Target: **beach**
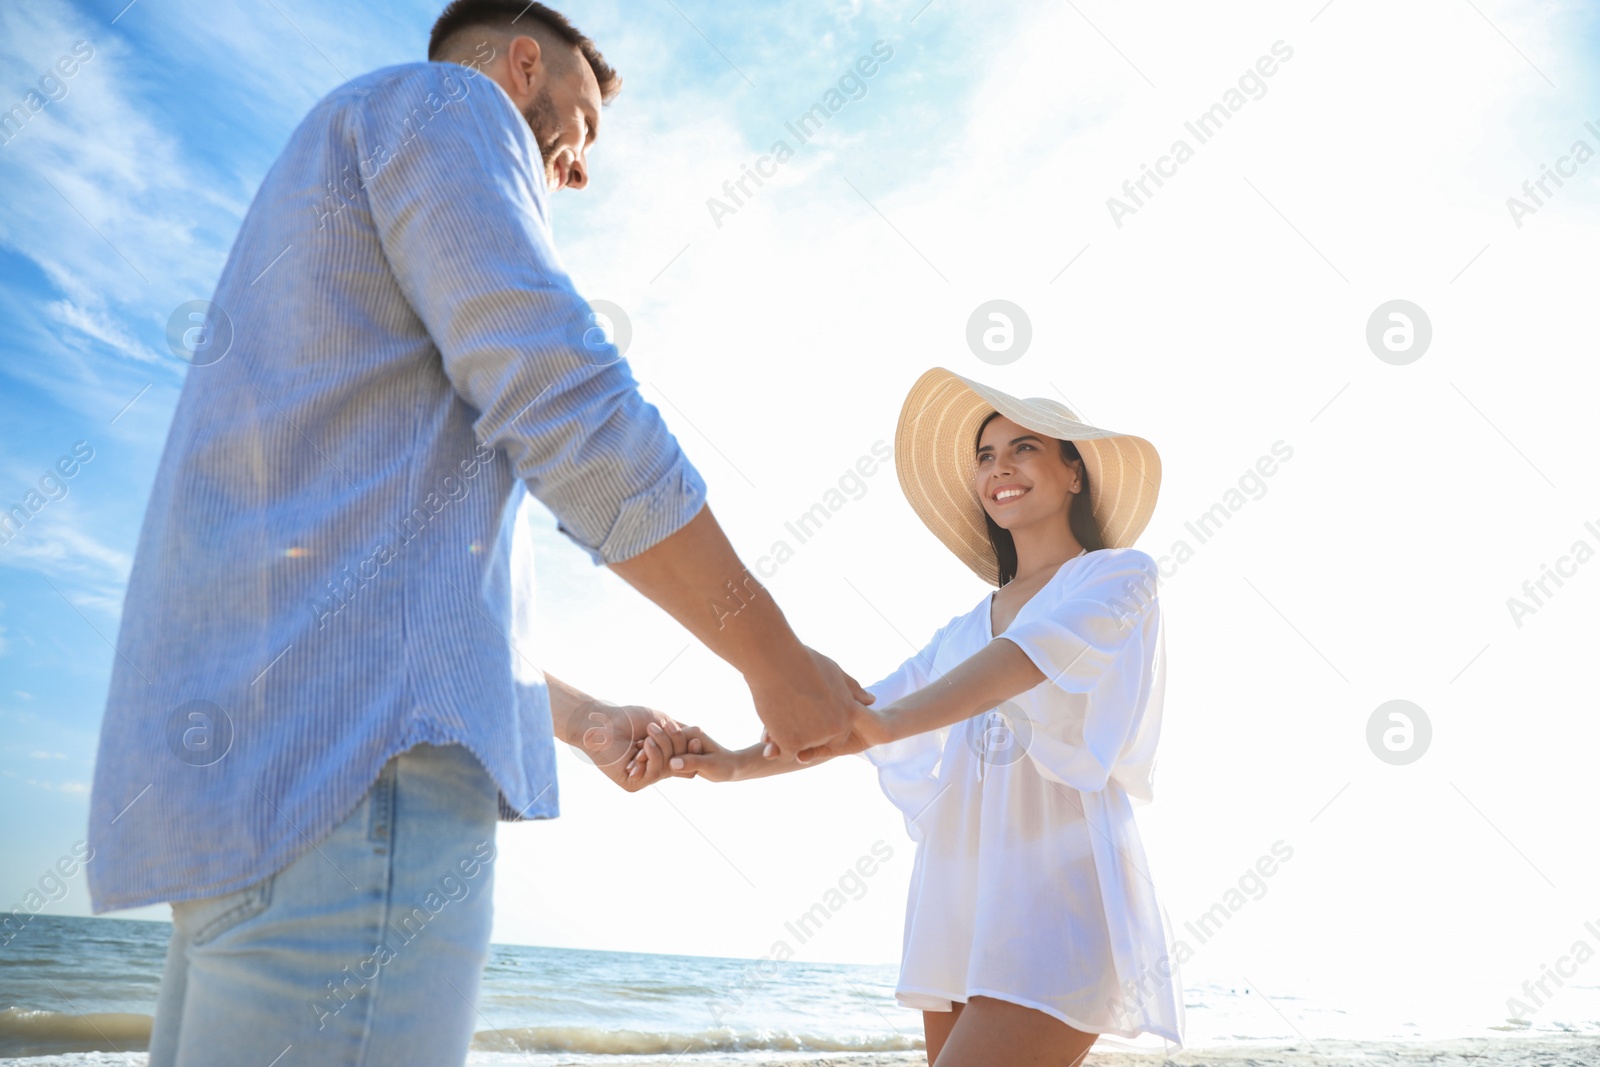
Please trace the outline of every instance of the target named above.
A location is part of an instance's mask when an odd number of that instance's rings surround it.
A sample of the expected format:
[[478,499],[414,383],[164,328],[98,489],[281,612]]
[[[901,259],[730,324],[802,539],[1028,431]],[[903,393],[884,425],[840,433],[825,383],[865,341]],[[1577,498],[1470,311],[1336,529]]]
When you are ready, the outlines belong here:
[[[1170,1057],[1112,1052],[1092,1052],[1085,1063],[1091,1067],[1316,1067],[1424,1067],[1593,1067],[1600,1062],[1600,1038],[1509,1037],[1505,1038],[1418,1042],[1375,1041],[1371,1042],[1331,1041],[1285,1045],[1235,1046],[1181,1052]],[[927,1062],[921,1052],[796,1054],[739,1054],[690,1055],[669,1059],[673,1067],[920,1067]],[[474,1048],[468,1064],[528,1063],[541,1067],[664,1067],[669,1057],[598,1056],[594,1055],[536,1056],[513,1052],[491,1052]],[[112,1064],[145,1067],[144,1053],[119,1054],[97,1052],[0,1060],[6,1067],[80,1067]]]
[[[495,944],[484,977],[479,1006],[481,1021],[467,1063],[532,1067],[908,1067],[926,1063],[920,1014],[894,1002],[895,966],[789,961],[781,968],[763,969],[750,960]],[[1198,981],[1185,987],[1186,1048],[1169,1056],[1101,1047],[1086,1060],[1095,1067],[1368,1067],[1379,1063],[1399,1067],[1598,1067],[1600,1057],[1600,997],[1581,1002],[1581,1021],[1551,1019],[1523,1028],[1499,1019],[1421,1022],[1411,1006],[1384,1022],[1375,1013],[1285,991]],[[0,1066],[63,1067],[97,1064],[143,1065],[170,924],[41,915],[28,922],[0,959]],[[262,1065],[283,1050],[263,1050]]]
[[[1510,1038],[1423,1042],[1354,1042],[1334,1041],[1278,1046],[1239,1046],[1181,1052],[1171,1056],[1091,1051],[1085,1067],[1353,1067],[1383,1064],[1393,1067],[1467,1067],[1596,1067],[1600,1062],[1600,1039]],[[750,1067],[922,1067],[927,1061],[921,1052],[744,1059],[687,1056],[673,1061],[675,1067],[728,1067],[731,1061]],[[603,1062],[606,1067],[661,1067],[660,1059],[607,1058]],[[566,1064],[600,1067],[600,1061],[590,1059],[557,1061]],[[474,1056],[468,1063],[511,1062]]]

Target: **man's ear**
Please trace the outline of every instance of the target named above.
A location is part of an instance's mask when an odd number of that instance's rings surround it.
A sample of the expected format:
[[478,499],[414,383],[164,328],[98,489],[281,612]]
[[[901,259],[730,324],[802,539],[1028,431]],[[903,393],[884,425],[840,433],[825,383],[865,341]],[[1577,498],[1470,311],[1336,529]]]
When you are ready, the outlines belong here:
[[531,36],[523,34],[511,38],[506,45],[510,79],[520,94],[532,95],[543,81],[545,76],[545,67],[539,42]]

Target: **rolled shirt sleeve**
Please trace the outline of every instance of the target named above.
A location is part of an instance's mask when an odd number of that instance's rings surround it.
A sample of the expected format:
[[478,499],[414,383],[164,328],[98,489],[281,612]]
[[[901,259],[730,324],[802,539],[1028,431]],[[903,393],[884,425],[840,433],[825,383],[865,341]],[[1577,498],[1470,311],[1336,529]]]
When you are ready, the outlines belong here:
[[503,89],[486,76],[457,64],[433,63],[370,94],[355,128],[374,227],[397,280],[440,352],[444,372],[457,394],[478,412],[472,426],[478,441],[505,451],[515,474],[557,516],[560,530],[599,563],[614,563],[635,556],[687,523],[705,504],[706,486],[653,405],[644,400],[626,363],[561,265],[549,227],[543,163],[529,129]]
[[1089,573],[1075,572],[1052,580],[1024,605],[1011,625],[997,637],[1015,643],[1045,676],[1040,699],[1016,702],[1036,721],[1026,750],[1040,772],[1050,779],[1083,791],[1100,791],[1142,735],[1156,726],[1146,711],[1160,712],[1154,669],[1160,634],[1156,563],[1147,553],[1129,548],[1095,553],[1102,557],[1085,563]]

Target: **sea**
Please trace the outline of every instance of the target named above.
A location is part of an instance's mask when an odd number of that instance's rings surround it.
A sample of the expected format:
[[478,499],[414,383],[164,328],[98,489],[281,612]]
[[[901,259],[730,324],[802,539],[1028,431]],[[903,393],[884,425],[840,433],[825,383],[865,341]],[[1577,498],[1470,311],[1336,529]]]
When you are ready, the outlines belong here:
[[[599,1067],[620,1057],[660,1057],[663,1065],[688,1053],[750,1064],[866,1053],[914,1052],[923,1048],[920,1014],[896,1005],[893,995],[896,967],[795,961],[762,968],[753,960],[495,944],[484,978],[480,1003],[484,1024],[475,1037],[469,1063],[590,1064]],[[169,923],[40,914],[0,950],[0,1065],[143,1063],[170,929]],[[1578,1001],[1579,1021],[1549,1019],[1532,1026],[1512,1026],[1494,1018],[1462,1023],[1379,1020],[1280,991],[1264,993],[1239,983],[1185,983],[1187,1048],[1263,1044],[1307,1039],[1410,1040],[1492,1035],[1600,1039],[1600,988]]]

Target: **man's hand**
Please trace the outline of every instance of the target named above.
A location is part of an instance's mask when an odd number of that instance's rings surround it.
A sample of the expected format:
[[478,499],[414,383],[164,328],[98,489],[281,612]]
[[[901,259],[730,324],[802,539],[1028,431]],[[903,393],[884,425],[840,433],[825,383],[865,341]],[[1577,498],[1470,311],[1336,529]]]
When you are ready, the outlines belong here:
[[670,731],[669,744],[686,737],[675,721],[661,712],[642,706],[618,706],[595,698],[546,672],[545,677],[548,690],[554,737],[572,746],[627,792],[635,792],[670,774],[664,760],[688,752],[687,747],[677,748],[660,760],[646,762],[638,760],[652,723]]
[[828,657],[807,647],[814,671],[807,674],[791,672],[781,677],[763,680],[747,678],[758,716],[765,727],[765,736],[770,745],[766,755],[771,758],[846,741],[858,710],[876,699]]
[[[850,731],[843,739],[801,750],[790,757],[803,766],[840,755],[855,755],[872,747],[894,741],[894,704],[884,707],[869,707],[865,704],[856,704],[856,710],[850,724]],[[769,761],[779,757],[770,738],[762,733],[763,754]]]

